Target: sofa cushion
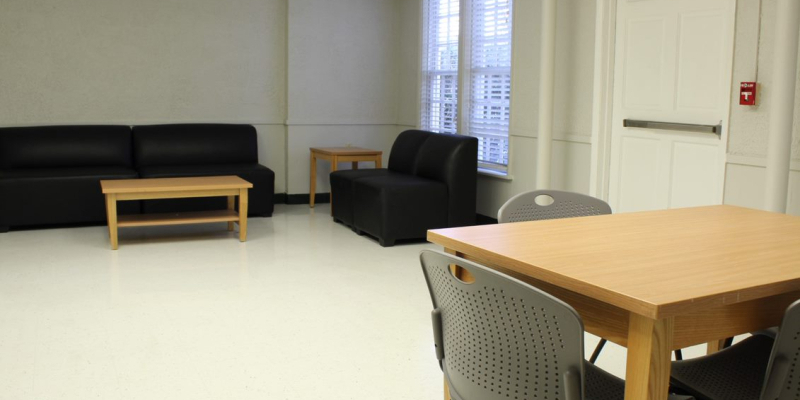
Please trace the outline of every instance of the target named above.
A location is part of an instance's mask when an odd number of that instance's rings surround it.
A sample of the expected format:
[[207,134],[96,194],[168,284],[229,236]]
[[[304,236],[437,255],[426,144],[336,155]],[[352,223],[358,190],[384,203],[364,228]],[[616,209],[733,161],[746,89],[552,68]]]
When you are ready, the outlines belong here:
[[126,126],[95,125],[97,126],[52,126],[0,128],[0,169],[25,168],[41,168],[95,166],[119,166],[130,167],[132,163],[131,142],[131,128]]
[[250,125],[222,124],[169,124],[164,125],[134,126],[133,131],[133,146],[136,167],[178,165],[241,164],[258,163],[256,129]]
[[448,189],[444,183],[408,174],[394,174],[385,176],[373,177],[354,180],[353,218],[356,229],[366,232],[378,238],[382,246],[392,246],[397,239],[424,239],[428,229],[443,228],[448,226]]
[[352,226],[353,222],[353,198],[354,182],[359,179],[370,177],[374,177],[385,176],[398,173],[385,169],[360,169],[356,170],[343,170],[332,172],[329,177],[330,181],[331,193],[336,195],[331,198],[332,215],[335,221],[339,221],[347,225]]
[[[248,215],[255,215],[270,216],[273,211],[274,177],[273,171],[257,163],[246,163],[242,164],[194,165],[175,165],[140,167],[138,172],[142,178],[159,178],[205,176],[236,175],[253,184],[248,193]],[[224,209],[227,204],[225,198],[194,198],[190,199],[148,200],[144,202],[143,209],[145,213],[193,211]]]
[[[48,168],[0,170],[0,210],[0,226],[17,226],[74,223],[102,223],[106,222],[105,203],[99,181],[105,179],[131,179],[137,177],[137,172],[130,168],[109,166],[99,167]],[[140,201],[124,201],[119,203],[118,212],[122,214],[138,213],[140,209]]]

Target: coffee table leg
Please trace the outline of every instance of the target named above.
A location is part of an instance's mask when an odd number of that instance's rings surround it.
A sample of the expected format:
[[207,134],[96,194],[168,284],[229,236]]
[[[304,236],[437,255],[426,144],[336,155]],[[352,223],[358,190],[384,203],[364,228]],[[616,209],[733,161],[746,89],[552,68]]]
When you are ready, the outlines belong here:
[[351,161],[351,166],[353,170],[357,170],[358,168],[358,163],[357,161],[353,161],[352,163]]
[[[227,199],[227,209],[232,211],[235,210],[235,196],[228,196]],[[230,221],[232,222],[228,222],[227,226],[227,230],[229,231],[233,231],[234,229],[234,222]]]
[[110,241],[112,250],[118,250],[118,237],[117,214],[116,194],[106,194],[106,204],[108,225]]
[[311,154],[310,169],[310,201],[309,199],[310,208],[314,208],[315,202],[316,180],[316,166],[317,162],[315,153],[312,150]]
[[241,242],[245,242],[247,238],[247,225],[248,203],[248,189],[241,189],[239,196],[239,230],[240,228],[239,236]]

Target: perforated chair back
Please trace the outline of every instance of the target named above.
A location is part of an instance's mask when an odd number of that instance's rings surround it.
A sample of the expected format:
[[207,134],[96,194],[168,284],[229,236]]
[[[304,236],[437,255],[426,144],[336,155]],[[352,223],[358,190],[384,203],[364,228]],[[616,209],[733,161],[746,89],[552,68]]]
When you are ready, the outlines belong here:
[[[542,220],[610,214],[612,213],[610,206],[603,200],[578,193],[553,190],[537,190],[516,195],[507,201],[498,212],[498,222],[503,223]],[[537,204],[536,199],[542,196],[552,198],[552,203],[547,205]]]
[[[452,398],[459,400],[503,400],[514,399],[565,400],[582,399],[584,386],[583,353],[583,327],[581,319],[573,308],[560,300],[526,283],[474,263],[440,252],[427,250],[420,253],[421,263],[433,302],[434,310],[432,314],[436,349]],[[454,276],[450,268],[451,263],[466,270],[475,280],[467,283]]]
[[767,373],[761,399],[766,400],[794,400],[800,398],[800,370],[795,367],[800,361],[800,300],[793,303],[788,307],[775,340],[767,369]]

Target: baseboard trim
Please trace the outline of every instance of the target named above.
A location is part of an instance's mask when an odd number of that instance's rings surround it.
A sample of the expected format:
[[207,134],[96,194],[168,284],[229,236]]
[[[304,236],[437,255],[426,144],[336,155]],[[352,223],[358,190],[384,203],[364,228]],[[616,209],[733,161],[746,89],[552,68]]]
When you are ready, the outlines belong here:
[[[310,194],[285,194],[285,204],[291,204],[289,205],[298,204],[310,204]],[[330,203],[330,193],[316,193],[315,196],[315,203]]]

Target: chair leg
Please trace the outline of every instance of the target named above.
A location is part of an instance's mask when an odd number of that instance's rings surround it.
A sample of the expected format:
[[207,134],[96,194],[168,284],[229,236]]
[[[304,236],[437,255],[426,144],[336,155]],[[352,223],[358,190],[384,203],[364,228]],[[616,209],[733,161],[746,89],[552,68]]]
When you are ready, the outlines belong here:
[[5,233],[9,231],[10,227],[8,226],[0,226],[0,233]]
[[599,356],[600,353],[607,341],[606,339],[601,338],[590,358],[589,361],[592,364],[594,364]]
[[676,360],[681,361],[682,359],[682,353],[681,349],[678,349],[674,351]]
[[394,246],[395,242],[395,240],[393,239],[389,239],[379,238],[379,244],[383,247],[390,247]]

